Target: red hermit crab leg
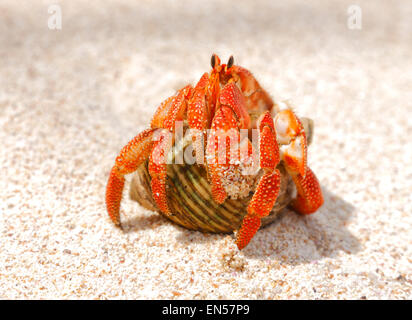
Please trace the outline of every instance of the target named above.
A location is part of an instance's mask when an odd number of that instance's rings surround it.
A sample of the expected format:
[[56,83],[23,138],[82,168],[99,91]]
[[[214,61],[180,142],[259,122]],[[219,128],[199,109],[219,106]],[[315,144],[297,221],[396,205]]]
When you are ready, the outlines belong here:
[[297,212],[303,214],[309,214],[315,212],[323,203],[323,197],[319,183],[315,175],[307,165],[307,146],[306,137],[303,126],[298,118],[292,111],[287,109],[279,112],[275,117],[275,124],[278,140],[281,145],[281,157],[296,186],[298,195],[292,202],[291,207]]
[[207,128],[209,123],[209,114],[206,103],[206,90],[209,83],[209,76],[206,72],[201,78],[193,90],[193,94],[191,99],[188,103],[187,115],[189,127],[194,129],[203,130]]
[[171,214],[167,203],[166,188],[166,180],[167,166],[166,161],[168,152],[169,152],[173,142],[173,138],[172,133],[164,129],[160,131],[160,137],[155,143],[152,151],[150,155],[148,168],[151,179],[151,185],[152,195],[155,202],[158,207],[162,212],[166,214]]
[[291,176],[297,188],[298,195],[292,202],[290,206],[295,211],[302,214],[310,214],[315,212],[324,202],[322,192],[318,181],[315,175],[308,166],[305,177],[303,177],[299,174]]
[[149,160],[149,167],[148,167],[151,178],[151,187],[153,197],[159,209],[166,214],[170,214],[170,210],[167,203],[166,184],[167,160],[166,162],[167,156],[173,144],[176,121],[183,121],[187,105],[187,101],[190,97],[192,93],[192,87],[189,85],[178,91],[172,100],[167,99],[158,109],[152,121],[152,125],[158,124],[165,130],[162,130],[160,138],[155,144]]
[[201,139],[204,134],[204,130],[208,128],[209,125],[210,113],[208,109],[206,98],[206,93],[209,83],[209,74],[205,73],[201,78],[198,83],[194,88],[192,97],[188,103],[187,112],[187,117],[189,128],[197,130],[196,134],[192,136],[193,143],[196,157],[198,164],[204,164],[203,153],[204,155],[203,148],[204,146]]
[[259,131],[259,146],[260,166],[265,172],[261,178],[247,209],[248,213],[244,218],[240,229],[237,236],[236,243],[240,250],[244,248],[250,241],[261,225],[261,218],[267,216],[272,209],[277,199],[280,188],[280,173],[276,168],[279,162],[279,150],[276,138],[276,133],[270,112],[266,111],[259,119],[257,123]]
[[152,149],[154,143],[152,139],[155,129],[147,129],[136,136],[121,150],[120,155],[116,158],[116,162],[111,171],[107,185],[106,192],[106,204],[108,213],[111,219],[116,225],[120,225],[119,209],[125,180],[124,175],[134,172],[148,157]]
[[[152,178],[152,191],[154,199],[158,205],[160,210],[167,214],[169,210],[167,205],[165,185],[166,175],[166,156],[173,138],[171,134],[173,132],[176,121],[182,120],[186,109],[186,101],[191,95],[192,86],[186,86],[175,95],[167,99],[159,106],[151,123],[152,128],[144,131],[139,134],[128,143],[121,151],[111,171],[106,189],[106,204],[108,213],[111,219],[116,225],[120,225],[120,215],[119,217],[120,204],[125,181],[124,176],[133,172],[150,157],[149,162],[149,172]],[[155,140],[155,134],[159,128],[164,129],[159,140]]]

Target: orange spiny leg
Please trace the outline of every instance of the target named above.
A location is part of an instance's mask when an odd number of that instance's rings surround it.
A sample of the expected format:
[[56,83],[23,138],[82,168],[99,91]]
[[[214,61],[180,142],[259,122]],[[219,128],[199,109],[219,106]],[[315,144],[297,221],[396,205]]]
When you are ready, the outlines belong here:
[[206,91],[208,87],[209,83],[209,76],[206,72],[201,78],[195,88],[194,88],[192,97],[188,103],[187,114],[188,125],[193,131],[192,139],[196,157],[197,164],[204,164],[203,139],[204,131],[209,125],[209,115],[207,102],[206,97]]
[[292,201],[291,206],[295,211],[304,214],[309,214],[315,212],[323,203],[323,197],[319,183],[315,175],[307,165],[307,144],[306,137],[303,126],[297,116],[290,110],[282,110],[275,116],[275,124],[278,135],[278,139],[281,144],[281,156],[287,170],[292,177],[297,189],[297,198]]
[[153,140],[152,140],[155,129],[147,129],[139,134],[134,138],[121,150],[120,155],[116,158],[116,162],[111,171],[107,185],[106,192],[106,204],[108,213],[111,219],[116,225],[120,225],[120,218],[119,214],[121,198],[125,180],[124,175],[134,172],[138,167],[140,165],[148,158],[153,146]]
[[167,161],[167,156],[173,144],[174,139],[173,135],[176,123],[183,120],[187,106],[187,102],[190,98],[192,94],[192,86],[188,85],[177,92],[175,96],[166,100],[158,109],[152,121],[152,126],[159,126],[164,129],[159,131],[160,135],[153,138],[157,141],[154,145],[153,150],[150,156],[148,169],[151,177],[151,187],[153,197],[159,209],[164,213],[168,215],[171,213],[167,203],[166,185]]
[[297,188],[298,196],[291,202],[291,208],[297,212],[303,214],[310,214],[315,212],[324,202],[322,192],[318,180],[312,170],[308,167],[304,178],[299,174],[292,176],[294,182]]
[[269,171],[273,171],[276,167],[280,161],[279,156],[279,149],[278,144],[276,138],[276,129],[275,131],[273,120],[269,112],[263,113],[258,120],[257,124],[259,131],[259,146],[260,164],[261,168]]
[[206,72],[201,78],[195,87],[193,91],[193,95],[191,99],[188,103],[187,117],[188,121],[189,127],[193,129],[203,130],[207,128],[209,123],[207,106],[206,103],[206,90],[209,83],[209,76]]
[[174,132],[176,121],[183,121],[187,107],[187,102],[190,98],[193,92],[193,89],[191,85],[188,85],[183,88],[179,90],[174,101],[172,102],[171,107],[163,124],[162,128],[165,128],[172,132]]
[[261,179],[248,207],[248,213],[257,215],[261,217],[268,215],[276,201],[280,186],[280,173],[276,168],[279,162],[279,148],[276,139],[276,132],[274,128],[273,120],[269,112],[265,112],[258,120],[259,138],[259,148],[260,166],[265,172]]
[[165,129],[158,132],[161,134],[159,139],[155,138],[157,141],[154,146],[152,152],[150,156],[148,169],[151,177],[151,185],[152,195],[159,209],[164,213],[168,215],[170,214],[170,210],[167,203],[166,185],[167,161],[167,155],[171,148],[173,140],[173,136],[171,132]]
[[238,249],[240,250],[247,246],[248,244],[260,227],[261,223],[261,218],[257,216],[247,214],[243,219],[241,228],[238,233],[237,235],[236,242]]
[[239,250],[243,249],[251,240],[259,228],[261,218],[268,215],[272,209],[276,201],[280,187],[280,173],[276,168],[272,173],[268,172],[263,175],[260,180],[257,188],[248,207],[248,212],[242,221],[242,225],[237,235],[236,242]]
[[242,222],[242,225],[238,233],[236,242],[240,251],[247,245],[259,228],[260,224],[260,219],[268,215],[272,209],[277,199],[280,188],[281,177],[280,173],[276,168],[279,162],[279,150],[276,138],[276,130],[275,132],[273,121],[269,112],[265,112],[258,120],[259,135],[260,167],[266,171],[260,179],[255,192],[250,202],[247,210],[248,212]]
[[160,105],[157,109],[151,121],[151,128],[163,128],[164,126],[164,122],[167,117],[176,98],[176,95],[175,95],[168,98],[160,104]]
[[[170,130],[174,129],[173,127],[176,121],[182,120],[184,113],[186,109],[186,103],[182,103],[191,96],[192,92],[192,87],[189,85],[178,91],[175,95],[170,97],[163,101],[157,109],[152,119],[151,124],[151,128],[166,128]],[[182,105],[184,106],[182,109]]]

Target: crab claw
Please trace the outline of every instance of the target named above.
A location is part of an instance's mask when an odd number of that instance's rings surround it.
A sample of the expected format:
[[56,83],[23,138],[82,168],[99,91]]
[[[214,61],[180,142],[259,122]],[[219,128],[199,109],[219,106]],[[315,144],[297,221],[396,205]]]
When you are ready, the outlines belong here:
[[215,201],[220,204],[224,202],[227,197],[227,194],[221,182],[223,168],[231,164],[231,146],[233,146],[233,142],[237,142],[239,138],[238,137],[237,124],[236,118],[232,110],[225,106],[221,106],[216,112],[215,116],[212,123],[212,127],[209,135],[206,150],[206,156],[209,174],[211,181],[212,195]]
[[217,203],[223,203],[228,196],[221,182],[222,170],[226,167],[234,164],[239,158],[239,143],[240,138],[239,129],[248,128],[250,123],[250,119],[245,107],[245,102],[239,88],[232,82],[225,85],[220,93],[217,108],[212,122],[210,136],[209,134],[206,150],[206,156],[208,167],[208,171],[211,179],[212,195],[214,199]]
[[111,219],[116,225],[120,225],[120,215],[119,217],[120,204],[125,180],[124,175],[134,172],[148,157],[153,147],[153,135],[156,129],[147,129],[136,136],[121,150],[120,154],[116,159],[115,165],[113,167],[110,174],[106,189],[106,204],[108,213]]
[[303,125],[293,112],[292,110],[286,109],[276,114],[274,121],[277,135],[277,139],[280,144],[281,158],[284,162],[288,171],[294,173],[292,174],[298,173],[303,177],[305,177],[307,166],[307,143]]

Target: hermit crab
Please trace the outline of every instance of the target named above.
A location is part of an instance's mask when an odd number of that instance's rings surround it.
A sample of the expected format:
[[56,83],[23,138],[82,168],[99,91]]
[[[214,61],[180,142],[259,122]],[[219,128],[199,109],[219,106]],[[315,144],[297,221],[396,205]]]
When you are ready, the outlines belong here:
[[144,206],[158,211],[173,221],[187,228],[210,232],[229,232],[237,229],[236,244],[240,250],[247,245],[267,218],[287,205],[297,212],[303,214],[313,213],[324,203],[319,183],[315,175],[307,165],[307,134],[311,134],[312,127],[310,119],[298,118],[290,108],[279,108],[250,72],[244,68],[234,64],[233,55],[226,64],[222,64],[219,57],[213,53],[211,60],[212,71],[203,74],[196,86],[187,85],[160,104],[151,122],[150,128],[141,132],[122,149],[111,170],[106,190],[106,205],[109,216],[116,225],[120,225],[120,206],[126,175],[135,172],[131,189],[132,197]]

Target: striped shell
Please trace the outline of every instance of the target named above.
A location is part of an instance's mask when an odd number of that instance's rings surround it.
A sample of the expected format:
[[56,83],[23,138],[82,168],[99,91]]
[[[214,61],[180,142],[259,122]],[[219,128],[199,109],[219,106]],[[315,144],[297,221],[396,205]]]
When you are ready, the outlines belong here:
[[[229,233],[239,229],[242,219],[246,213],[246,209],[253,194],[252,192],[246,197],[238,199],[227,199],[221,206],[215,202],[212,197],[210,184],[207,178],[205,166],[181,164],[168,164],[167,169],[167,196],[172,215],[166,217],[173,222],[188,229],[214,233]],[[145,208],[163,214],[156,206],[151,193],[150,183],[151,179],[148,170],[148,161],[138,168],[132,179],[130,189],[130,197]],[[281,188],[276,202],[270,214],[262,219],[262,226],[268,225],[282,216],[282,211],[291,201],[295,188],[291,178],[281,163],[276,167],[281,173]],[[308,144],[310,144],[313,136],[313,121],[307,118],[301,118],[307,136]],[[176,146],[177,153],[183,153],[191,143],[191,139],[184,138]],[[169,160],[173,160],[174,155],[171,151],[169,155]]]

